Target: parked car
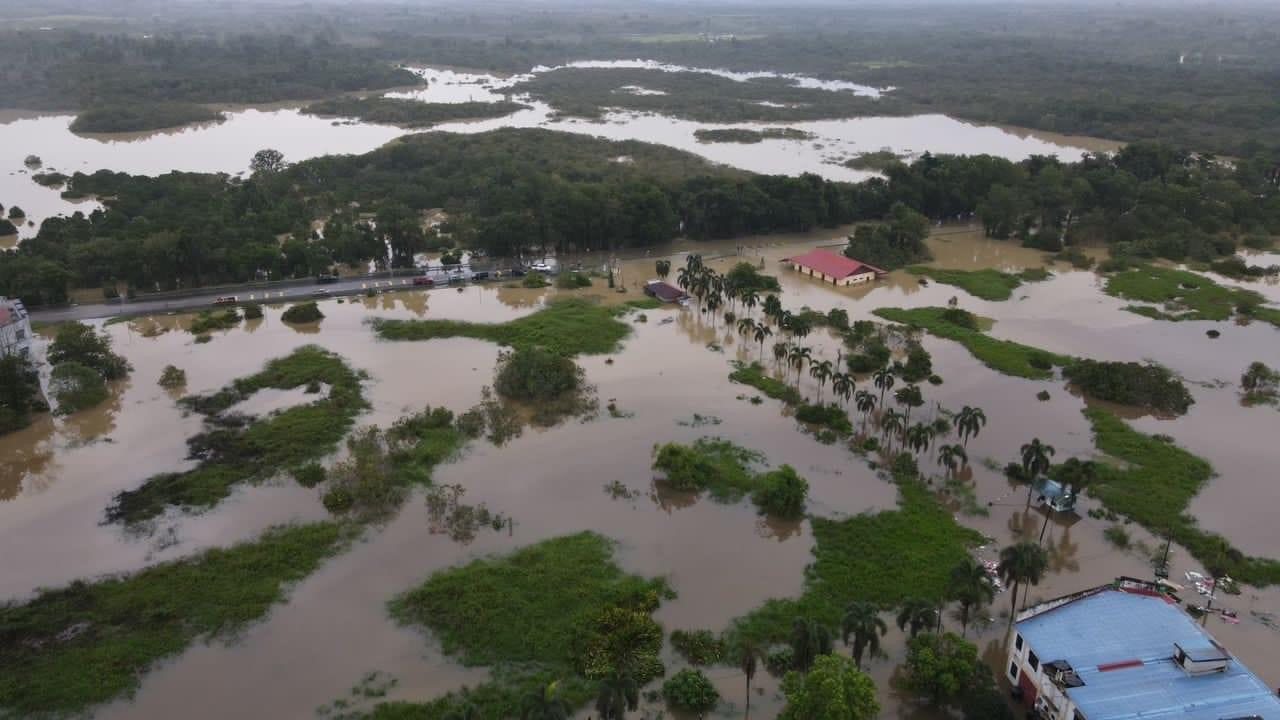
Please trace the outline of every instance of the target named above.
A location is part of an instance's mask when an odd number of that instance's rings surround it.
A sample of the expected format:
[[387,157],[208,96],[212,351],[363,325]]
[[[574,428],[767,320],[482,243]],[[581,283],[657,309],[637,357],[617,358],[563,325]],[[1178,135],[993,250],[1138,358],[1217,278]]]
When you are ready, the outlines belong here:
[[528,269],[531,271],[546,274],[552,272],[552,267],[548,264],[544,262],[537,262],[530,265]]
[[434,280],[432,278],[424,276],[413,277],[412,284],[416,286],[431,286],[434,284]]
[[321,274],[316,277],[317,284],[332,284],[337,283],[340,279],[338,275],[328,274]]
[[488,280],[490,277],[490,273],[487,271],[477,271],[472,274],[472,281],[484,280]]
[[317,289],[312,291],[311,295],[314,297],[323,297],[329,295],[329,289]]
[[220,296],[214,299],[213,304],[216,306],[235,305],[238,301],[238,297],[233,295],[231,296]]

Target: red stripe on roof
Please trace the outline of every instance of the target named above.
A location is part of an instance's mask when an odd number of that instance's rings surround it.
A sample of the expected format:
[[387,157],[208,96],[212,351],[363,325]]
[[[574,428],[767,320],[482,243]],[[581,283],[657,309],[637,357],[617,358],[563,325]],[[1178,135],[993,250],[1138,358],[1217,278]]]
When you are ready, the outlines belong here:
[[827,250],[816,249],[801,255],[789,258],[789,262],[801,265],[831,277],[844,278],[869,271],[880,275],[884,272],[878,268]]
[[1099,672],[1106,672],[1130,668],[1143,666],[1144,662],[1139,659],[1132,659],[1123,661],[1101,664],[1096,667]]

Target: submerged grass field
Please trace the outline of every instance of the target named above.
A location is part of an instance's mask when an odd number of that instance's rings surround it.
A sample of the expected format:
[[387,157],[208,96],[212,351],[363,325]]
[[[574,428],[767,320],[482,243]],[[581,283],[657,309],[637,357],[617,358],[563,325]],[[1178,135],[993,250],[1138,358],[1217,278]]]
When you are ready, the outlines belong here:
[[402,320],[380,319],[374,321],[374,327],[379,337],[386,340],[417,341],[454,337],[465,337],[490,341],[507,346],[541,346],[566,355],[581,354],[601,354],[613,352],[630,331],[628,325],[618,320],[619,311],[577,297],[552,301],[545,308],[530,315],[503,323],[476,323],[448,320]]
[[1193,272],[1156,266],[1144,266],[1114,274],[1107,279],[1105,290],[1108,294],[1125,299],[1155,304],[1160,307],[1130,306],[1127,310],[1155,319],[1176,321],[1187,320],[1227,320],[1237,313],[1253,316],[1270,323],[1280,326],[1280,310],[1262,306],[1265,298],[1254,291],[1222,286],[1207,277]]
[[1136,431],[1126,423],[1105,410],[1089,408],[1083,411],[1091,423],[1098,450],[1127,464],[1123,468],[1102,464],[1099,469],[1099,481],[1089,488],[1090,493],[1101,500],[1109,509],[1133,519],[1158,536],[1169,533],[1207,568],[1218,567],[1240,581],[1260,586],[1280,583],[1280,561],[1268,558],[1248,557],[1233,548],[1225,538],[1199,528],[1194,518],[1185,514],[1192,500],[1211,479],[1214,471],[1208,462],[1168,442]]
[[1046,277],[1042,272],[1027,271],[1021,276],[989,268],[971,271],[945,269],[927,266],[917,265],[905,268],[907,272],[914,275],[927,277],[941,283],[955,286],[980,299],[991,301],[1004,301],[1011,297],[1014,290],[1022,285],[1024,280],[1042,280]]
[[28,603],[0,606],[0,714],[21,717],[76,714],[136,690],[142,675],[159,660],[179,653],[200,638],[227,638],[259,618],[284,597],[287,585],[308,575],[340,548],[345,534],[337,524],[319,523],[267,531],[260,539],[225,549],[214,549],[188,559],[154,566],[132,575],[89,582],[78,581],[60,589],[44,590]]
[[910,597],[932,599],[943,598],[951,569],[969,555],[969,548],[982,542],[982,535],[958,524],[919,481],[910,480],[899,482],[900,498],[899,508],[838,520],[816,517],[811,519],[815,541],[814,562],[807,568],[803,594],[798,598],[772,600],[733,623],[728,632],[731,641],[750,640],[762,645],[787,641],[795,617],[812,618],[834,628],[839,623],[844,607],[853,600],[866,600],[888,608]]
[[756,361],[747,365],[739,361],[734,361],[735,370],[730,374],[729,379],[734,382],[752,386],[771,398],[780,400],[790,405],[800,404],[803,399],[797,390],[785,382],[768,375],[762,365]]
[[956,324],[947,319],[948,308],[935,307],[915,308],[917,309],[880,308],[873,311],[875,315],[893,322],[924,330],[938,337],[959,342],[976,358],[989,368],[1008,375],[1036,380],[1053,378],[1053,366],[1065,367],[1073,362],[1073,358],[1053,353],[1015,342],[993,338],[981,330]]
[[106,513],[109,521],[136,524],[162,515],[169,506],[197,510],[211,507],[227,497],[236,484],[270,475],[317,458],[331,451],[350,429],[357,414],[365,408],[358,375],[339,356],[315,346],[303,346],[287,356],[269,362],[261,372],[237,380],[213,394],[183,399],[185,406],[212,417],[264,388],[291,389],[299,387],[329,385],[328,392],[309,404],[301,405],[243,424],[213,419],[206,423],[207,430],[187,441],[191,456],[202,461],[192,470],[153,476],[137,489],[120,493]]
[[466,665],[491,666],[494,679],[475,688],[452,693],[427,703],[388,703],[375,708],[373,718],[441,718],[465,705],[473,705],[481,718],[494,719],[519,716],[521,699],[530,691],[541,691],[550,682],[558,682],[559,695],[573,708],[591,699],[595,684],[585,679],[606,665],[613,644],[599,640],[617,626],[634,630],[625,646],[647,648],[648,662],[654,663],[662,641],[662,630],[649,616],[661,599],[672,594],[663,580],[650,580],[624,573],[613,560],[613,542],[590,531],[539,542],[505,556],[480,559],[469,564],[435,573],[418,587],[393,599],[389,605],[392,616],[402,623],[428,630],[441,641],[444,652]]

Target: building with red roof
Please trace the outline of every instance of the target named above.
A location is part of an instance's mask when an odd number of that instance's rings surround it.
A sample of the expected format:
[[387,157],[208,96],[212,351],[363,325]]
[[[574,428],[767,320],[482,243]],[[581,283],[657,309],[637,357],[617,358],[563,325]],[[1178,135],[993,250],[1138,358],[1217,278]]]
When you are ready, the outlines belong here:
[[885,271],[870,265],[827,250],[816,249],[803,254],[783,260],[796,271],[837,286],[847,286],[868,282],[886,274]]

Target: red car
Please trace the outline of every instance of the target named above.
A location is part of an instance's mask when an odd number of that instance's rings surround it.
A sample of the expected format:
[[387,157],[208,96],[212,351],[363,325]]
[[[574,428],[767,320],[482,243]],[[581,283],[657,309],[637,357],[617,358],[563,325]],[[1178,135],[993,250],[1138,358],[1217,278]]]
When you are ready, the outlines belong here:
[[431,286],[435,283],[431,278],[423,276],[413,278],[412,284],[416,286]]
[[215,299],[213,303],[216,306],[233,305],[238,302],[238,298],[235,296],[220,296]]

